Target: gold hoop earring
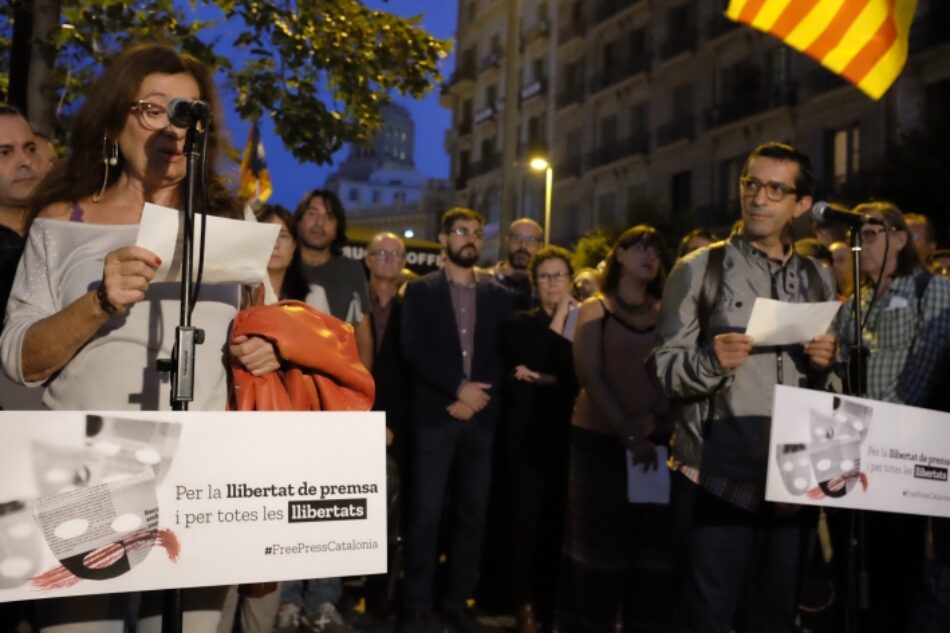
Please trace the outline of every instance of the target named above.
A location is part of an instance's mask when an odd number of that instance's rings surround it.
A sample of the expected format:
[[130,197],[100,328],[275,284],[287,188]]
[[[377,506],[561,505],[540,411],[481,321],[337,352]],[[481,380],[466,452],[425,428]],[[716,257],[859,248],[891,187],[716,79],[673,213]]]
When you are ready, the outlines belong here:
[[97,194],[93,194],[93,201],[99,203],[108,185],[109,171],[110,166],[116,166],[118,163],[118,143],[114,142],[110,151],[108,147],[108,136],[104,134],[103,141],[103,149],[102,147],[104,175],[101,187]]

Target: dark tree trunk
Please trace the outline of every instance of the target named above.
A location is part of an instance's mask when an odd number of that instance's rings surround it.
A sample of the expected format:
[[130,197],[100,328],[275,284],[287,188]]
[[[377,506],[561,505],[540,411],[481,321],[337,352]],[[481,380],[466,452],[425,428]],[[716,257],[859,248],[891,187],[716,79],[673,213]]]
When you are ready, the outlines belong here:
[[10,68],[7,101],[18,108],[24,113],[27,113],[28,99],[28,80],[30,68],[31,46],[31,41],[33,25],[33,0],[20,0],[14,3],[13,12],[13,21],[14,25],[10,51]]
[[59,24],[61,5],[61,0],[32,0],[33,11],[32,22],[32,35],[28,82],[27,115],[34,129],[52,138],[55,133],[55,125],[57,97],[53,71],[56,51],[51,42],[52,34]]

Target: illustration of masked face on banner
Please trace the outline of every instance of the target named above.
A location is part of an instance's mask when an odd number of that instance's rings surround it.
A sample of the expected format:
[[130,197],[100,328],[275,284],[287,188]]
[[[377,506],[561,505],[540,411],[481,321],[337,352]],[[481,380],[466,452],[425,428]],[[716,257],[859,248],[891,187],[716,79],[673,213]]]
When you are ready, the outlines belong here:
[[145,558],[158,538],[158,515],[157,484],[170,468],[181,430],[179,424],[87,415],[84,448],[75,451],[44,445],[34,445],[34,461],[39,488],[46,493],[34,503],[34,515],[51,550],[64,568],[59,577],[56,569],[43,575],[44,586],[64,586],[58,583],[75,583],[75,577],[94,580],[114,578],[126,572]]
[[86,426],[90,483],[114,481],[137,474],[148,468],[153,471],[156,485],[160,484],[171,465],[181,431],[179,424],[163,423],[88,415]]
[[27,506],[20,500],[0,504],[0,589],[7,589],[19,586],[35,574],[42,558],[43,540]]
[[858,480],[866,481],[860,470],[861,446],[867,434],[873,410],[865,405],[835,397],[831,413],[812,409],[810,413],[811,442],[804,444],[782,444],[778,446],[777,455],[779,469],[784,485],[790,494],[799,495],[842,497],[850,491]]

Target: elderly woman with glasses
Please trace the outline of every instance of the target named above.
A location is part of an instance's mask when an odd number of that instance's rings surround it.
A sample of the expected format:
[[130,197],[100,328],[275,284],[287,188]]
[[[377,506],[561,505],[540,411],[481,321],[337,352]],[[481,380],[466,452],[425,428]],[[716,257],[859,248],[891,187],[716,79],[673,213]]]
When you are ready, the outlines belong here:
[[572,266],[570,253],[561,247],[547,246],[536,252],[527,266],[540,306],[516,314],[506,327],[505,350],[509,371],[503,444],[510,483],[510,531],[509,586],[514,603],[520,632],[529,633],[541,626],[547,631],[552,622],[566,487],[570,422],[577,386],[574,374],[570,336],[578,306],[571,293]]
[[[865,353],[865,385],[849,384],[849,393],[877,400],[920,407],[947,408],[940,399],[945,389],[946,363],[950,349],[950,281],[926,271],[919,257],[903,214],[897,206],[888,202],[873,202],[860,205],[853,210],[872,219],[860,228],[863,246],[860,255],[862,322],[861,332]],[[879,512],[863,513],[865,528],[862,546],[866,547],[871,608],[866,631],[906,631],[907,619],[923,563],[926,517]],[[852,298],[843,307],[836,324],[842,362],[851,358],[854,332]],[[828,516],[835,539],[842,546],[834,550],[847,554],[848,517],[840,513]],[[838,561],[841,570],[847,569],[845,556]],[[898,420],[883,420],[897,425]]]
[[[56,164],[33,199],[27,243],[8,304],[6,325],[0,344],[5,371],[18,382],[46,386],[43,403],[52,410],[153,410],[170,408],[169,383],[158,374],[156,358],[170,358],[180,311],[178,283],[152,283],[159,261],[155,253],[134,245],[145,202],[182,209],[187,165],[184,153],[185,130],[171,125],[165,108],[175,96],[207,102],[216,122],[221,120],[210,70],[195,59],[161,46],[146,45],[130,48],[114,59],[91,89],[74,121],[69,157]],[[259,338],[229,340],[228,327],[240,304],[241,288],[236,284],[203,284],[191,321],[205,332],[205,341],[196,349],[193,409],[224,410],[227,400],[226,352],[257,376],[280,366],[271,344]],[[41,628],[61,632],[82,631],[121,632],[130,612],[128,596],[117,594],[46,600],[38,611]],[[241,218],[241,204],[226,190],[216,171],[220,131],[213,122],[208,132],[201,206],[210,215]],[[215,631],[224,588],[184,591],[185,631]],[[144,593],[139,631],[158,630],[160,606],[153,592]]]

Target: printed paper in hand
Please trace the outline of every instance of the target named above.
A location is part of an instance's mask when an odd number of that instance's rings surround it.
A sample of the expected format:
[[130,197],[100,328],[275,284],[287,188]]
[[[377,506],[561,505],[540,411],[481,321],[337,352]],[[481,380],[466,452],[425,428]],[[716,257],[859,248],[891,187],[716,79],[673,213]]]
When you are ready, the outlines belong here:
[[670,473],[666,463],[668,456],[668,449],[664,446],[656,446],[657,458],[657,469],[648,468],[645,472],[642,465],[635,464],[631,453],[627,450],[628,502],[632,503],[655,504],[668,504],[670,499]]
[[746,334],[752,337],[754,346],[783,345],[804,343],[819,335],[826,334],[841,304],[837,301],[814,303],[789,303],[760,297],[756,299],[749,322],[746,329]]
[[[279,226],[275,224],[244,221],[208,216],[207,221],[203,275],[203,283],[235,283],[255,285],[264,281],[267,277],[266,266],[277,238]],[[183,214],[176,210],[149,203],[145,203],[136,244],[152,251],[161,258],[162,262],[157,271],[154,282],[175,282],[181,280]],[[200,237],[200,217],[196,217],[195,270],[198,263],[198,241]]]

